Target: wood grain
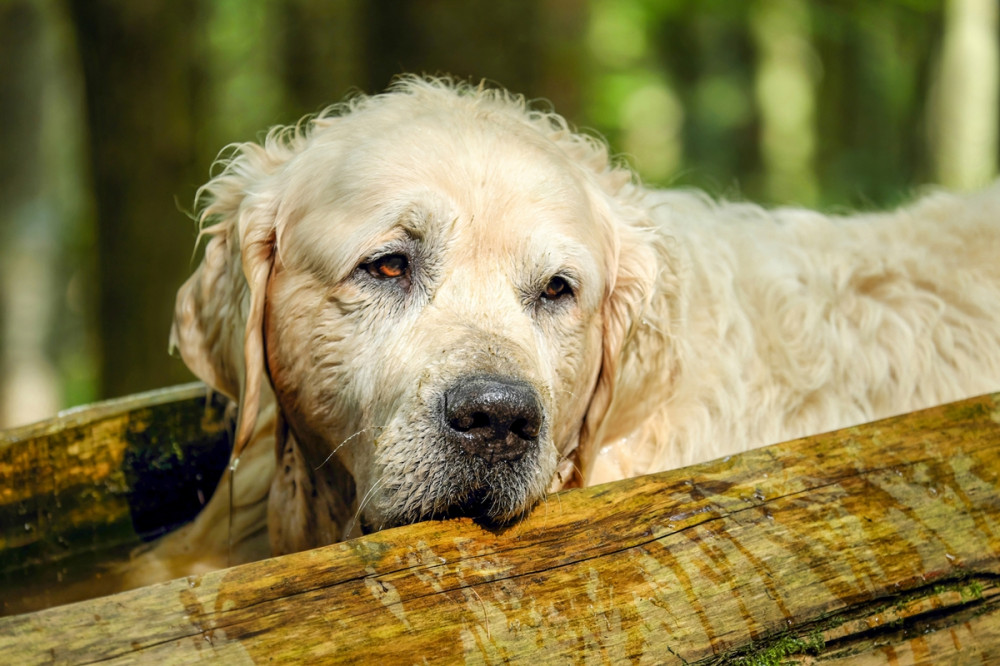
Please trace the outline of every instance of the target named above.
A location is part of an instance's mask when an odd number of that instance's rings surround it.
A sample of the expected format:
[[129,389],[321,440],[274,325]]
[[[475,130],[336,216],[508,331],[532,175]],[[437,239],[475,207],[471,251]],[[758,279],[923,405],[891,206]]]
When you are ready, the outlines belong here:
[[29,610],[85,597],[96,586],[91,583],[102,574],[102,563],[126,555],[132,548],[191,518],[210,495],[228,458],[229,434],[225,413],[226,401],[217,394],[210,394],[202,383],[194,383],[70,410],[49,421],[0,432],[0,591],[0,615]]
[[467,520],[422,523],[323,548],[38,612],[0,619],[0,663],[181,662],[206,658],[231,663],[301,660],[505,663],[509,661],[636,663],[778,663],[788,657],[804,663],[987,663],[1000,658],[1000,394],[782,444],[684,469],[551,496],[525,520],[506,529],[492,531]]

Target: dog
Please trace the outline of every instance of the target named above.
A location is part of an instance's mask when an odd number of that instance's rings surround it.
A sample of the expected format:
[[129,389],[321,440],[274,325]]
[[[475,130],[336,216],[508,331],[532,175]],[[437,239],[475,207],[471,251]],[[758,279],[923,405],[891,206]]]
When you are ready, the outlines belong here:
[[1000,186],[964,197],[934,192],[895,212],[841,216],[715,200],[698,191],[649,189],[597,139],[573,130],[563,118],[504,91],[441,79],[405,77],[381,95],[356,97],[294,127],[273,129],[262,142],[237,145],[199,196],[205,258],[179,292],[171,342],[197,377],[240,404],[231,469],[199,518],[143,556],[149,581],[328,544],[370,530],[461,514],[499,525],[515,521],[551,491],[660,471],[1000,389]]

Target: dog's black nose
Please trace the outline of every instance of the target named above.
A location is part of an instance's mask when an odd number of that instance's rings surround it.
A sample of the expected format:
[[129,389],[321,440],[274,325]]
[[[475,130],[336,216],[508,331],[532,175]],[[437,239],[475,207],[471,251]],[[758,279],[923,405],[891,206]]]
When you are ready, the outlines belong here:
[[517,460],[537,441],[542,423],[542,409],[536,391],[526,382],[495,376],[476,376],[462,379],[444,393],[443,414],[446,431],[469,453],[480,457],[489,462]]

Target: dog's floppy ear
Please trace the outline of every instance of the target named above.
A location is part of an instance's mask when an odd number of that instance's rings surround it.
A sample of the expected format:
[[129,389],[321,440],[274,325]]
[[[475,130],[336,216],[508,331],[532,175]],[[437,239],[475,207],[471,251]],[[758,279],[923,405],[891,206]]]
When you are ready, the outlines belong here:
[[627,406],[637,396],[623,395],[628,386],[622,375],[622,365],[642,362],[642,341],[649,331],[640,331],[641,325],[648,325],[652,313],[650,309],[655,286],[664,269],[662,253],[657,253],[658,237],[650,229],[644,213],[640,209],[613,203],[608,210],[611,238],[606,263],[610,277],[602,311],[603,331],[601,367],[586,415],[576,455],[576,484],[585,485],[592,470],[594,459],[607,438],[619,434],[632,412]]
[[256,421],[265,370],[263,332],[266,287],[275,254],[275,225],[277,202],[267,195],[266,180],[287,157],[287,150],[272,150],[274,143],[269,136],[266,145],[246,144],[238,145],[222,171],[199,191],[201,234],[209,237],[202,263],[178,292],[170,346],[177,349],[190,369],[207,384],[239,402],[239,417],[233,456],[235,461],[249,439]]

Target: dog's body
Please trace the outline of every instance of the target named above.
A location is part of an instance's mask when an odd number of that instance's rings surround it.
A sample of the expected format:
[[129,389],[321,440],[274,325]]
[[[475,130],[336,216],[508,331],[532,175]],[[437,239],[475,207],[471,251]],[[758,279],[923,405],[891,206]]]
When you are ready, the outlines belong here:
[[632,409],[611,419],[618,429],[605,431],[590,482],[605,481],[686,465],[743,450],[935,405],[1000,388],[1000,186],[964,198],[937,192],[908,207],[889,213],[833,217],[802,209],[763,210],[751,204],[717,203],[690,192],[648,192],[643,200],[682,268],[679,297],[672,303],[652,302],[656,320],[669,316],[670,337],[634,346],[647,351],[646,365],[671,371],[648,373],[639,359],[624,375],[644,377],[621,402]]
[[[444,82],[406,79],[384,96],[360,99],[297,130],[270,134],[264,145],[245,144],[205,189],[202,218],[211,237],[203,263],[179,293],[174,339],[188,365],[207,383],[241,402],[235,467],[196,522],[143,557],[135,582],[331,543],[358,531],[460,513],[505,523],[528,511],[549,490],[649,473],[1000,388],[1000,187],[967,198],[935,193],[898,212],[838,218],[807,211],[715,202],[696,192],[647,190],[636,184],[631,172],[610,162],[603,144],[570,131],[560,117],[529,110],[518,97]],[[265,501],[270,545],[262,541]]]

